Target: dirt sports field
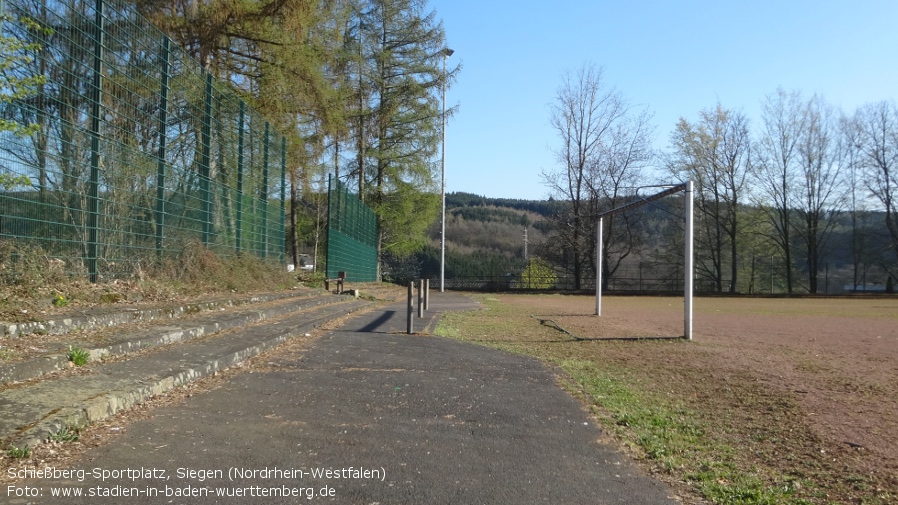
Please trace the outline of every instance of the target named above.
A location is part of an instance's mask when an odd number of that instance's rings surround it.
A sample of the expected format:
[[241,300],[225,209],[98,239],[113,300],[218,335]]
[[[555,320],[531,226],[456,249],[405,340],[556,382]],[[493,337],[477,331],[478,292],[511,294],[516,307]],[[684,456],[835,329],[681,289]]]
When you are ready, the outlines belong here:
[[[610,423],[644,461],[669,480],[684,482],[709,501],[721,503],[898,503],[898,298],[832,299],[695,298],[693,342],[669,338],[683,335],[683,298],[633,297],[603,297],[603,318],[594,317],[595,297],[554,295],[492,295],[481,298],[487,308],[478,316],[485,331],[471,339],[536,355],[571,372],[582,361],[602,370],[589,379],[574,378],[574,382],[599,384],[594,388],[584,387],[601,416],[604,393],[600,384],[616,384],[640,392],[635,401],[657,402],[700,434],[685,441],[709,447],[667,447],[644,442],[655,435],[650,431],[627,433],[630,422],[611,405]],[[753,476],[744,493],[733,482],[748,474]],[[466,324],[450,317],[446,324]],[[670,457],[682,449],[683,458]],[[694,463],[705,458],[716,463]]]

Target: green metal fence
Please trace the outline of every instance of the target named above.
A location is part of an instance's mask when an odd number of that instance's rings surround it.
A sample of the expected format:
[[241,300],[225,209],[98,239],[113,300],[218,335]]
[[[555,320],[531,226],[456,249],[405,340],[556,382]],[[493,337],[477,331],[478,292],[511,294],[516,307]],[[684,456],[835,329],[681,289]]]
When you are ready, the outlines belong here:
[[348,280],[359,282],[372,282],[377,280],[377,252],[378,230],[376,214],[355,195],[349,191],[339,179],[331,178],[329,182],[327,252],[326,275],[330,278],[336,278],[339,272],[346,272]]
[[65,262],[66,271],[95,281],[130,273],[142,264],[178,254],[188,243],[199,242],[223,257],[243,252],[281,260],[284,255],[286,140],[257,113],[249,108],[228,85],[216,79],[125,2],[110,0],[0,0],[3,17],[0,32],[8,50],[0,56],[0,91],[5,95],[0,107],[0,242],[38,246],[48,257]]

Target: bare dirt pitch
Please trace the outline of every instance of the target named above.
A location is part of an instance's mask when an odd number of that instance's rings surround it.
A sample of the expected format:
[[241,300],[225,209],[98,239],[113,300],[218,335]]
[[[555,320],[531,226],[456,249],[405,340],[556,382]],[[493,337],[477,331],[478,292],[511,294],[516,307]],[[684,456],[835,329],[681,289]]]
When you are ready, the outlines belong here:
[[663,339],[683,335],[683,298],[603,297],[602,317],[594,317],[595,297],[550,295],[546,296],[498,296],[503,304],[527,310],[544,326],[560,327],[581,339],[562,346],[548,342],[543,344],[547,353],[580,356],[621,367],[655,392],[683,398],[718,431],[714,435],[739,448],[748,465],[757,464],[788,474],[797,475],[820,486],[813,495],[823,503],[876,503],[898,498],[898,298],[695,298],[693,342]]

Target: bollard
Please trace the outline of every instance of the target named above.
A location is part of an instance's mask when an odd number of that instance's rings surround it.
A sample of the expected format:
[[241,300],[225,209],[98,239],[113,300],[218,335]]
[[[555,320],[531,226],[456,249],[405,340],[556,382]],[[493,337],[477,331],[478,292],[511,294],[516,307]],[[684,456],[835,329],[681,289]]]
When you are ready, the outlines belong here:
[[412,335],[413,331],[413,290],[414,282],[410,281],[408,285],[407,308],[407,333]]
[[429,311],[429,279],[425,279],[424,282],[424,309],[425,311]]
[[418,286],[418,301],[417,299],[418,307],[418,318],[423,318],[424,316],[423,290],[424,283],[423,279],[419,279]]

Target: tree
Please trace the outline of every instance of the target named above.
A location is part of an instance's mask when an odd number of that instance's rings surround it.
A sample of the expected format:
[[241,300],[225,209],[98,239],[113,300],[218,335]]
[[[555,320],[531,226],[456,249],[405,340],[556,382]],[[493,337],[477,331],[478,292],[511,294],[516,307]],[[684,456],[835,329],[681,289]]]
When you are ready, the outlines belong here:
[[222,0],[175,2],[164,0],[138,0],[137,6],[139,10],[214,76],[231,84],[248,104],[258,111],[278,130],[288,138],[287,164],[290,192],[288,248],[294,262],[298,261],[297,213],[302,205],[302,191],[307,192],[318,168],[317,158],[321,150],[321,140],[326,132],[339,122],[331,115],[334,89],[326,77],[327,62],[332,56],[333,27],[341,3],[306,0]]
[[[590,191],[592,214],[589,222],[591,230],[596,228],[598,214],[620,207],[637,197],[633,190],[643,183],[643,170],[654,157],[651,145],[654,128],[650,126],[650,116],[646,110],[635,113],[628,113],[613,125],[601,145],[598,162],[592,165],[587,183]],[[645,241],[642,214],[637,211],[605,216],[603,224],[602,270],[607,274],[602,277],[605,289],[624,260],[629,256],[640,251]],[[591,240],[587,251],[592,271],[597,273],[595,242]]]
[[[30,96],[37,94],[39,87],[47,80],[44,75],[22,71],[23,67],[29,65],[36,59],[34,55],[40,52],[42,46],[38,43],[13,36],[6,35],[5,30],[0,35],[0,114],[0,132],[11,132],[17,136],[23,137],[32,134],[37,128],[37,124],[24,124],[19,121],[7,119],[10,106],[24,100]],[[11,23],[27,31],[35,31],[46,32],[37,21],[30,18],[15,19],[9,14],[4,11],[0,2],[0,25]]]
[[700,219],[696,237],[704,254],[699,256],[696,266],[699,271],[709,278],[718,292],[723,292],[724,268],[728,263],[731,272],[727,291],[735,293],[738,277],[738,247],[740,204],[747,174],[750,169],[751,142],[749,136],[748,121],[744,114],[725,109],[719,103],[714,110],[700,110],[698,122],[692,124],[682,117],[670,139],[674,150],[670,168],[676,174],[695,181]]
[[794,282],[793,276],[792,223],[793,189],[798,168],[796,167],[797,147],[806,127],[807,119],[805,107],[799,91],[788,93],[780,88],[773,95],[768,95],[762,105],[762,118],[763,128],[758,144],[755,177],[758,184],[758,207],[764,211],[772,225],[774,233],[772,238],[781,250],[787,292],[792,294]]
[[841,170],[844,153],[836,128],[833,110],[821,97],[815,95],[807,102],[805,110],[806,124],[797,146],[798,162],[801,177],[797,189],[799,193],[796,203],[800,236],[805,245],[806,261],[809,282],[807,290],[811,293],[818,293],[818,276],[825,244],[831,234],[843,201]]
[[[631,107],[617,90],[607,86],[603,79],[603,69],[585,64],[576,74],[565,73],[550,114],[550,120],[562,142],[555,154],[561,168],[555,171],[543,173],[543,178],[552,193],[566,204],[555,218],[554,235],[558,244],[554,249],[554,256],[573,275],[576,289],[580,289],[584,273],[590,266],[594,272],[596,216],[602,209],[609,210],[624,200],[626,189],[635,186],[643,166],[651,158],[649,116],[645,112],[634,114]],[[612,276],[621,259],[630,253],[633,245],[629,218],[623,216],[617,221],[607,223],[604,236],[606,281]]]
[[[12,28],[11,33],[2,28],[0,35],[0,132],[9,132],[19,138],[40,135],[43,130],[42,118],[31,114],[26,104],[42,94],[43,87],[46,82],[46,76],[35,67],[35,63],[42,61],[41,54],[45,48],[39,38],[49,36],[52,32],[37,20],[27,15],[20,15],[18,19],[4,10],[3,2],[0,0],[0,27],[7,25]],[[0,172],[0,189],[10,189],[31,184],[31,179],[23,174]],[[45,188],[45,173],[42,169],[38,178],[41,191]]]
[[520,281],[518,287],[526,289],[548,289],[554,287],[557,281],[557,276],[549,264],[544,260],[538,257],[532,257],[522,272]]
[[360,192],[365,202],[377,212],[380,227],[379,254],[408,255],[424,245],[426,230],[437,216],[439,205],[434,160],[438,151],[441,120],[440,93],[452,80],[459,70],[458,65],[443,72],[445,33],[433,12],[425,13],[425,2],[421,0],[369,0],[363,4],[360,13],[360,37],[364,59],[368,66],[362,69],[361,97],[364,120],[357,131],[360,162]]
[[774,278],[776,273],[771,260],[778,245],[774,241],[773,225],[769,219],[769,214],[759,207],[748,207],[743,214],[743,222],[740,247],[742,260],[740,270],[741,287],[749,294],[764,292],[766,286],[772,294],[773,290]]
[[865,186],[880,203],[885,214],[885,223],[892,242],[891,246],[898,259],[898,107],[892,102],[883,101],[862,106],[855,114],[855,123],[858,133],[858,143],[861,154],[860,162],[864,170]]
[[852,264],[852,289],[857,291],[861,278],[861,265],[867,246],[869,231],[869,227],[866,222],[869,215],[865,194],[861,147],[860,132],[855,118],[842,115],[839,121],[840,140],[842,147],[843,180],[848,190],[846,197],[851,225],[851,245],[850,252]]

